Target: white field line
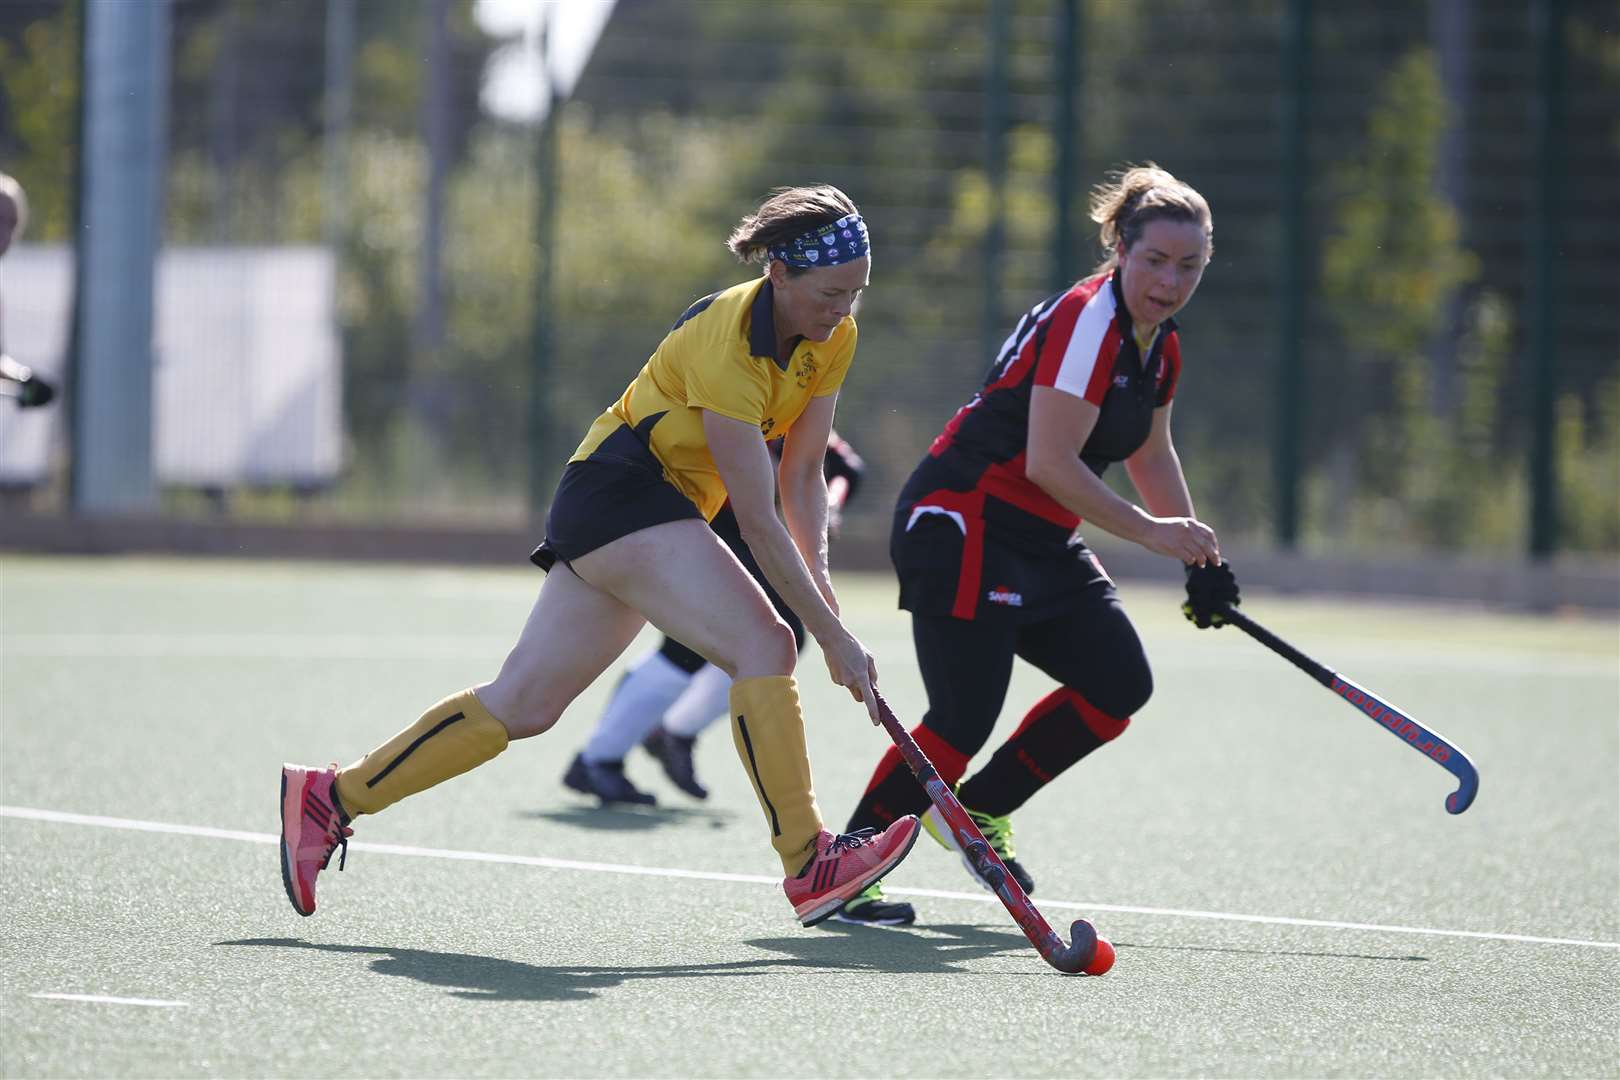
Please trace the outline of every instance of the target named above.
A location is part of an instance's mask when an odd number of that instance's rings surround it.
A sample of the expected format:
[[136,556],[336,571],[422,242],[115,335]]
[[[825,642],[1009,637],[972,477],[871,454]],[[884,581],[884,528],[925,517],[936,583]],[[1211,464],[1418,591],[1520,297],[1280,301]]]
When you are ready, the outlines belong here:
[[511,638],[486,635],[419,635],[252,633],[25,633],[0,636],[0,654],[15,657],[81,659],[107,658],[158,659],[162,658],[332,660],[409,660],[443,658],[499,657],[510,647]]
[[151,1007],[187,1007],[189,1003],[181,1001],[65,993],[38,993],[29,995],[34,998],[52,1000]]
[[[1042,910],[1104,911],[1179,918],[1498,941],[1620,950],[1620,942],[1489,932],[1361,923],[1357,922],[1044,899],[1037,901]],[[778,877],[594,862],[521,855],[467,851],[352,841],[353,850],[404,856],[539,867],[547,869],[780,886]],[[210,838],[269,845],[280,842],[277,835],[0,805],[0,817],[64,824]],[[1000,904],[988,891],[970,892],[885,886],[888,893],[981,903]]]
[[[448,635],[398,635],[355,633],[14,633],[0,636],[0,656],[67,659],[118,658],[217,658],[313,660],[397,660],[486,658],[502,656],[512,643],[509,637],[484,634]],[[1620,677],[1620,658],[1595,654],[1529,653],[1487,648],[1440,648],[1428,643],[1422,651],[1357,648],[1335,654],[1330,660],[1347,671],[1369,669],[1486,671],[1490,673]],[[1195,669],[1274,668],[1277,659],[1259,650],[1219,648],[1209,644],[1178,652],[1175,666]]]

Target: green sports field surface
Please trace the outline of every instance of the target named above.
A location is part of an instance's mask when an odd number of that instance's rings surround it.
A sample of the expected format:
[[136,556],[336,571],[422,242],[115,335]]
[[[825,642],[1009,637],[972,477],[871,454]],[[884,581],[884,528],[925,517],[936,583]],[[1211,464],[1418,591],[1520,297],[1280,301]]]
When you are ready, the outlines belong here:
[[[1154,660],[1157,692],[1124,736],[1063,777],[1016,816],[1019,856],[1037,877],[1036,901],[1057,929],[1084,914],[1117,944],[1118,964],[1106,978],[1067,978],[1048,969],[998,904],[925,837],[888,884],[920,909],[916,928],[798,927],[782,895],[760,813],[722,727],[699,743],[699,765],[714,794],[699,804],[670,788],[647,756],[631,758],[629,774],[661,799],[651,811],[600,811],[558,783],[617,674],[599,680],[550,735],[515,745],[489,765],[359,823],[346,871],[323,874],[318,914],[299,919],[283,895],[275,843],[280,763],[349,761],[412,721],[428,703],[491,675],[532,603],[538,572],[175,560],[66,560],[0,557],[0,1070],[7,1076],[1620,1076],[1620,631],[1613,620],[1514,617],[1457,609],[1245,595],[1245,610],[1312,655],[1383,695],[1468,750],[1482,773],[1478,802],[1460,817],[1442,808],[1452,777],[1238,631],[1197,632],[1180,619],[1174,592],[1127,583],[1121,588]],[[812,649],[800,671],[820,805],[835,828],[844,820],[887,740],[835,686]],[[885,694],[909,727],[924,710],[905,619],[885,578],[840,578],[846,616],[878,657]],[[1020,665],[997,737],[1050,685]]]

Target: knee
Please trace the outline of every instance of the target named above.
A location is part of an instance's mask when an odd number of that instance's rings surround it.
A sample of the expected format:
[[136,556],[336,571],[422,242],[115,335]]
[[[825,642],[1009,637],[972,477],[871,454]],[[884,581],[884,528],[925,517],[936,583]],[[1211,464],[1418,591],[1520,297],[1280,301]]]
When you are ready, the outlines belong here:
[[739,678],[760,676],[791,675],[795,669],[798,651],[793,631],[781,620],[777,618],[752,628],[736,648],[733,676]]
[[792,631],[785,622],[778,619],[771,624],[769,631],[764,637],[762,648],[772,666],[780,668],[780,673],[785,675],[794,673],[798,656],[798,644]]
[[1153,690],[1153,679],[1151,669],[1144,657],[1138,657],[1134,662],[1123,664],[1116,668],[1107,684],[1085,695],[1088,701],[1099,710],[1111,716],[1123,719],[1130,717],[1141,709],[1151,697]]
[[543,734],[555,726],[569,702],[555,700],[555,695],[548,695],[542,687],[526,686],[516,681],[499,677],[493,681],[474,688],[481,703],[506,729],[510,739],[515,740]]
[[[963,764],[983,747],[991,735],[995,721],[995,716],[945,706],[936,708],[931,701],[918,729],[934,741],[926,750],[932,759],[944,751],[962,759]],[[919,735],[919,742],[925,741]]]

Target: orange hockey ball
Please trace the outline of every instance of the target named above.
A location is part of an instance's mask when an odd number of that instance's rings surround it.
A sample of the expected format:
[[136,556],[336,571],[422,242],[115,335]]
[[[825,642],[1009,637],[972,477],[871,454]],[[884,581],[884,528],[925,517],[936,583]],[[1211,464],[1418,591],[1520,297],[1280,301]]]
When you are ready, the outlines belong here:
[[1099,976],[1105,974],[1113,967],[1116,957],[1115,949],[1107,939],[1099,937],[1097,941],[1095,953],[1091,963],[1083,970],[1086,975]]

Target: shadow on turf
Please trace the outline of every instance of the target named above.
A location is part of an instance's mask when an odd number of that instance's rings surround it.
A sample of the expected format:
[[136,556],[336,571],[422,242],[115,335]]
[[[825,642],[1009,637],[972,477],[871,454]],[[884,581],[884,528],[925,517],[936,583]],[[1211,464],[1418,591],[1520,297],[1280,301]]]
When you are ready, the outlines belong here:
[[455,996],[470,1000],[509,1001],[584,1001],[631,982],[669,978],[778,976],[793,971],[900,972],[972,974],[957,965],[1028,946],[1021,937],[970,925],[933,925],[924,933],[833,925],[825,932],[809,932],[799,936],[750,940],[744,944],[780,955],[732,962],[651,966],[546,966],[477,955],[404,948],[308,942],[297,938],[263,938],[223,941],[217,945],[281,948],[372,957],[370,967],[376,974],[401,977],[448,989]]
[[600,805],[596,806],[571,806],[564,809],[521,811],[516,815],[523,818],[545,820],[559,825],[604,831],[625,832],[646,831],[668,826],[707,822],[712,829],[723,829],[737,817],[736,813],[701,808],[652,806]]
[[1116,941],[1115,948],[1173,951],[1188,951],[1267,956],[1286,956],[1320,958],[1338,958],[1360,960],[1404,962],[1429,962],[1429,957],[1413,955],[1393,955],[1351,954],[1330,952],[1263,949],[1251,949],[1211,946],[1155,945]]

